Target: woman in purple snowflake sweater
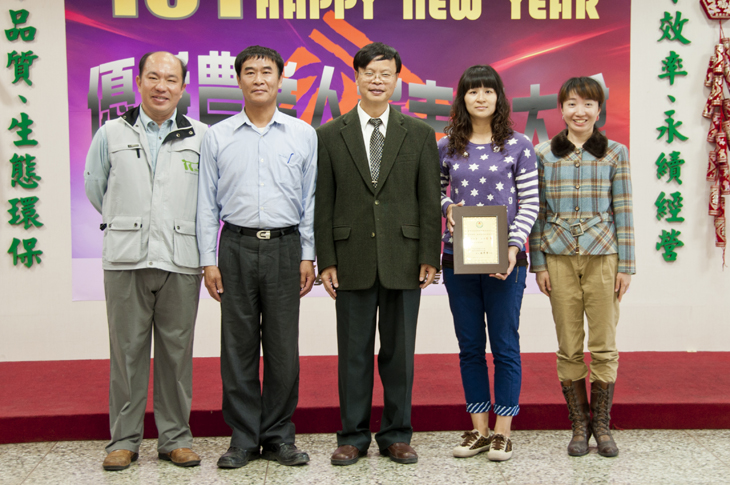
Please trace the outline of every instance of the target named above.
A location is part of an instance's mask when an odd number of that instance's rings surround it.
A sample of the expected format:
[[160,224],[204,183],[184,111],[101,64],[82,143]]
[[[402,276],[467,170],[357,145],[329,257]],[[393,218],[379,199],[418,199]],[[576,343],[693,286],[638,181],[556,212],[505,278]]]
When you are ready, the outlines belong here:
[[[463,441],[452,450],[455,457],[469,457],[486,450],[488,459],[495,461],[508,460],[512,454],[510,435],[512,417],[518,414],[521,383],[521,365],[519,341],[519,318],[527,270],[525,244],[538,212],[537,167],[532,144],[527,136],[513,131],[509,105],[501,78],[491,66],[476,65],[467,69],[460,79],[445,136],[439,142],[441,169],[441,198],[442,212],[447,221],[447,228],[443,235],[444,249],[442,260],[443,274],[460,349],[460,368],[467,406],[474,429],[462,435]],[[503,205],[507,208],[509,228],[509,268],[505,274],[454,274],[452,236],[455,222],[451,215],[454,205],[463,206]],[[485,354],[488,333],[495,371],[494,398],[492,402]],[[488,412],[491,407],[496,415],[495,434],[490,436],[488,424]]]

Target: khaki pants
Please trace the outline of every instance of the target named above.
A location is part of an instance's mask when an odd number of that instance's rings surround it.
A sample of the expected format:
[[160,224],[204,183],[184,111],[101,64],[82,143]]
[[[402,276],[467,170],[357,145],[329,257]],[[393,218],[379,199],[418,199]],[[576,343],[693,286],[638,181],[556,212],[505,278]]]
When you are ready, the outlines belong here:
[[158,452],[168,453],[177,448],[192,447],[192,436],[188,423],[191,409],[192,391],[192,356],[194,329],[202,275],[178,274],[157,269],[146,268],[134,270],[104,270],[104,276],[110,343],[110,382],[109,405],[111,439],[106,448],[107,452],[122,449],[138,452],[142,440],[150,371],[150,351],[154,334],[154,415],[158,433]]
[[585,379],[588,372],[583,353],[585,336],[584,323],[584,313],[588,324],[588,349],[591,354],[591,381],[615,382],[618,368],[618,351],[616,347],[616,328],[619,317],[619,304],[614,290],[617,272],[618,254],[562,256],[547,254],[546,259],[548,272],[552,289],[550,297],[559,346],[557,354],[557,370],[560,381]]

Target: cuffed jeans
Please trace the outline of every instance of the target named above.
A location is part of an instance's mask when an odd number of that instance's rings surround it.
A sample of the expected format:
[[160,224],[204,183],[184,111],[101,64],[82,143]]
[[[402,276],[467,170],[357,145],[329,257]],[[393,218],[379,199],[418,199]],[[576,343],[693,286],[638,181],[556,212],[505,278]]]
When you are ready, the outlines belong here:
[[485,354],[488,333],[495,371],[494,395],[494,413],[503,416],[513,416],[518,414],[521,385],[521,364],[519,340],[519,316],[525,287],[526,267],[518,265],[505,281],[482,274],[471,275],[465,274],[455,275],[453,269],[444,268],[443,272],[460,351],[459,355],[462,381],[469,414],[487,412],[492,407],[488,372]]

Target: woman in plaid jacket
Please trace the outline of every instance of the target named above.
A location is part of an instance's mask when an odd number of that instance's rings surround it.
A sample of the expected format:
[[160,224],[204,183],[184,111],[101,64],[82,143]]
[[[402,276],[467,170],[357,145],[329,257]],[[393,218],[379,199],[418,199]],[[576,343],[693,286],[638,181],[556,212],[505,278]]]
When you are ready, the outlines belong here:
[[[557,370],[572,421],[573,437],[568,447],[571,457],[588,454],[588,440],[593,433],[601,456],[614,457],[619,452],[610,432],[609,421],[618,364],[618,354],[615,337],[619,313],[619,304],[635,272],[634,239],[628,150],[624,145],[607,139],[596,127],[604,100],[603,90],[599,83],[587,76],[566,80],[559,93],[558,102],[567,128],[551,140],[536,146],[540,204],[538,215],[530,236],[531,272],[535,273],[540,290],[550,298],[559,346],[557,354]],[[584,338],[584,314],[588,323],[588,348],[591,354],[591,396],[589,408],[585,379],[588,373],[583,354]]]

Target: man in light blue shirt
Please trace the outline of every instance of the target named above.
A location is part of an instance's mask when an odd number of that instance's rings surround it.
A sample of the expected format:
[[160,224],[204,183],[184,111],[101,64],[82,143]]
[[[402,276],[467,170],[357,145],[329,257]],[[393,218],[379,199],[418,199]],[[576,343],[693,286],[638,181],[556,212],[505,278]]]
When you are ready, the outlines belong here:
[[[309,456],[294,446],[295,431],[291,418],[297,404],[299,375],[298,338],[299,299],[311,290],[314,279],[313,263],[315,256],[313,229],[314,204],[317,164],[317,143],[315,130],[305,122],[278,112],[276,105],[277,94],[282,84],[283,60],[275,50],[252,45],[237,55],[235,67],[245,103],[244,111],[211,127],[203,141],[199,177],[197,232],[206,288],[214,299],[221,302],[221,372],[223,384],[223,416],[233,431],[230,448],[218,461],[219,468],[238,468],[261,456],[285,465],[301,465],[309,462]],[[264,355],[265,377],[262,391],[259,379],[260,347]],[[224,222],[216,266],[216,243],[221,220]]]

